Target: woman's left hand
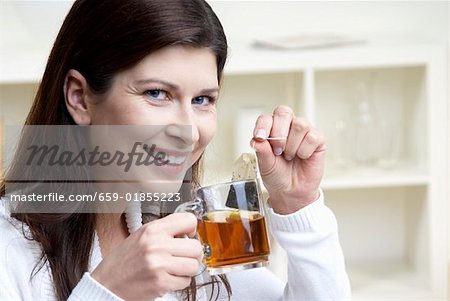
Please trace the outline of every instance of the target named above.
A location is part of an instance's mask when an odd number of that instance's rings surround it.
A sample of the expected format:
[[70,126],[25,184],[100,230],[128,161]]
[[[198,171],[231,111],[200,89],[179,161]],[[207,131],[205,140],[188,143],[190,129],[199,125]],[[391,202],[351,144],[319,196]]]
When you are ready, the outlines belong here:
[[[286,106],[278,106],[274,110],[272,115],[262,115],[257,119],[255,127],[253,141],[257,156],[260,173],[264,184],[269,194],[269,203],[275,212],[281,214],[290,214],[304,207],[318,199],[319,195],[319,187],[324,171],[325,142],[322,134],[312,127],[310,123],[300,117],[295,117],[291,108]],[[266,137],[286,137],[286,140],[267,140]]]

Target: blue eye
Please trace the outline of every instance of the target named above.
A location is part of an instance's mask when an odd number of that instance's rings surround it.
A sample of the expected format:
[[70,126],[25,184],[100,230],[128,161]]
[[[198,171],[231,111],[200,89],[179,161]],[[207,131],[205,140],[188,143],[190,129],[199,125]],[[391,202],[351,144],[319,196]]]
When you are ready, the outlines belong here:
[[151,89],[153,90],[149,90],[145,91],[145,94],[149,96],[151,98],[155,100],[166,100],[167,98],[167,92],[163,90],[157,89]]
[[214,103],[214,99],[212,97],[206,96],[199,96],[192,99],[192,104],[202,106],[206,106]]

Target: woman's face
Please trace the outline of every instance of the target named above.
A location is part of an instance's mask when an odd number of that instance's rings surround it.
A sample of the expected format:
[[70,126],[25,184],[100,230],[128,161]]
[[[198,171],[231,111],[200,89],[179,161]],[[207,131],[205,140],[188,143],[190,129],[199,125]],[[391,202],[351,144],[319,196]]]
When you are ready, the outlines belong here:
[[138,142],[146,143],[150,147],[155,144],[154,154],[159,151],[164,152],[169,163],[158,166],[152,165],[152,176],[156,173],[160,180],[179,180],[181,175],[197,161],[213,137],[216,130],[216,110],[215,101],[218,96],[219,86],[217,76],[216,58],[213,52],[206,48],[198,48],[183,46],[172,46],[160,50],[149,55],[134,67],[119,73],[114,78],[112,86],[108,92],[100,96],[90,95],[95,99],[91,103],[91,125],[137,125],[141,129],[132,134],[122,135],[120,140],[128,144]]

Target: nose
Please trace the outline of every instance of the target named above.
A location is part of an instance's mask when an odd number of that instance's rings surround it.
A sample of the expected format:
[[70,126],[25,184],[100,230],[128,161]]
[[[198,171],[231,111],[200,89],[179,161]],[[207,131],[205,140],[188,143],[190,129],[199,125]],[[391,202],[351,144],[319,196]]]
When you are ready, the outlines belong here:
[[194,145],[199,139],[199,132],[194,112],[189,100],[189,105],[180,104],[174,112],[174,118],[172,122],[168,124],[165,130],[167,135],[176,139],[180,141],[180,147],[188,147]]

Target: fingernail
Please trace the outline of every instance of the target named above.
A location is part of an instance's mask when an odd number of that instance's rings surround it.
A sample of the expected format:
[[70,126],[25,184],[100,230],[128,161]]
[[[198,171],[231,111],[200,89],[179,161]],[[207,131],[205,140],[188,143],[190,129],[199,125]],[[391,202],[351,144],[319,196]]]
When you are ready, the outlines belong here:
[[281,147],[276,147],[274,150],[274,154],[278,156],[282,154],[283,150]]
[[262,139],[266,139],[267,137],[266,131],[263,129],[258,129],[256,133],[256,138]]

